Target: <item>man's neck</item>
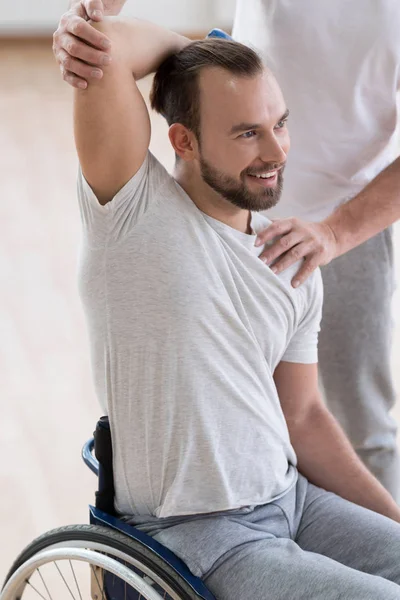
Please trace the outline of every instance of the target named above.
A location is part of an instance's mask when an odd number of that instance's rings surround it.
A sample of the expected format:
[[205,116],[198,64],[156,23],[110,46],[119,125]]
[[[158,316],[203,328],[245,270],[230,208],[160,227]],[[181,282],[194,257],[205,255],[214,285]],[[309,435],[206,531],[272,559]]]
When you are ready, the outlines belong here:
[[209,216],[237,230],[248,234],[252,233],[250,224],[251,222],[251,215],[250,211],[238,208],[228,200],[224,198],[204,182],[202,178],[197,176],[184,164],[183,165],[178,162],[175,166],[173,175],[178,184],[180,185],[196,206],[200,210]]

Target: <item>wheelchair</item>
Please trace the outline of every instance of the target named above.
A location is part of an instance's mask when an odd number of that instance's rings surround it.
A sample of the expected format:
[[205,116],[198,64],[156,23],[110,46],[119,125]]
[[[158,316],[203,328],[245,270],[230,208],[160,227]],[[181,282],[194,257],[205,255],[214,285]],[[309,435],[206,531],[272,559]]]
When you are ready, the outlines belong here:
[[51,530],[37,538],[21,552],[10,569],[0,594],[0,600],[62,599],[85,600],[216,600],[200,579],[194,576],[183,562],[174,554],[155,540],[117,517],[114,508],[114,486],[112,468],[112,449],[110,428],[107,416],[98,421],[93,437],[82,448],[82,457],[85,463],[98,477],[95,506],[89,506],[90,524],[70,525]]

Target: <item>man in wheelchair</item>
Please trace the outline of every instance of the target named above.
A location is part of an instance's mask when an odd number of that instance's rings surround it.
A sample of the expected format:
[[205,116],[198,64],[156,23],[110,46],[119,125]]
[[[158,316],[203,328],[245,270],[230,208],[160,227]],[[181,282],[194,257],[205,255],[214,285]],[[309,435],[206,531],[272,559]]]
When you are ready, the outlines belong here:
[[[311,598],[393,599],[400,599],[400,510],[387,492],[363,466],[339,426],[323,404],[318,388],[317,343],[322,301],[322,286],[319,271],[296,289],[289,283],[299,265],[278,275],[258,258],[264,248],[257,245],[257,235],[271,223],[261,213],[279,202],[289,144],[288,111],[275,78],[253,50],[232,41],[209,39],[195,42],[147,22],[108,18],[92,26],[93,46],[111,40],[102,75],[74,93],[74,118],[76,142],[81,168],[78,189],[83,228],[80,287],[89,328],[96,389],[101,403],[107,409],[112,429],[116,512],[178,554],[219,600]],[[177,161],[171,176],[149,151],[150,119],[136,81],[155,71],[151,106],[166,118]]]

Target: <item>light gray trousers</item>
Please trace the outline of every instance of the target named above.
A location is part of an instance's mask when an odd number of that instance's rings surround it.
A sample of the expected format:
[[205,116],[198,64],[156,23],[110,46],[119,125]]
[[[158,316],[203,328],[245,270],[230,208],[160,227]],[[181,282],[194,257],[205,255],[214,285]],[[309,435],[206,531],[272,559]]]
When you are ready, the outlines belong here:
[[194,574],[202,578],[217,600],[400,600],[400,525],[389,519],[351,503],[312,485],[300,475],[297,485],[278,501],[267,505],[215,514],[161,519],[145,517],[136,517],[129,521],[169,548],[185,562]]
[[391,228],[380,234],[322,268],[324,287],[324,303],[322,325],[319,341],[319,366],[321,381],[327,404],[344,429],[360,458],[400,505],[400,461],[396,443],[396,423],[389,413],[395,402],[395,394],[390,369],[392,332],[391,304],[394,288],[393,247]]

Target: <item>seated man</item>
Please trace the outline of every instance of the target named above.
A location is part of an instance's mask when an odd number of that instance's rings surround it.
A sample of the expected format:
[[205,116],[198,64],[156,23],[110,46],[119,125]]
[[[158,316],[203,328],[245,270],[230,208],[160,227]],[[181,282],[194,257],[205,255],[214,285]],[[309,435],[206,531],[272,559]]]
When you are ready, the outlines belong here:
[[[220,600],[313,599],[400,600],[400,509],[357,457],[335,420],[323,405],[318,389],[317,339],[323,299],[319,271],[297,290],[290,283],[295,269],[277,276],[258,257],[263,248],[256,245],[257,235],[269,222],[259,214],[279,201],[289,143],[286,106],[276,80],[254,52],[238,43],[216,39],[193,42],[147,22],[107,19],[95,26],[112,40],[111,61],[102,78],[75,92],[74,113],[76,144],[80,161],[79,196],[84,232],[80,277],[82,297],[88,321],[97,394],[109,414],[113,441],[117,511],[179,555]],[[135,81],[158,69],[151,93],[152,106],[168,120],[170,140],[177,156],[173,177],[149,152],[150,126],[148,111]]]

